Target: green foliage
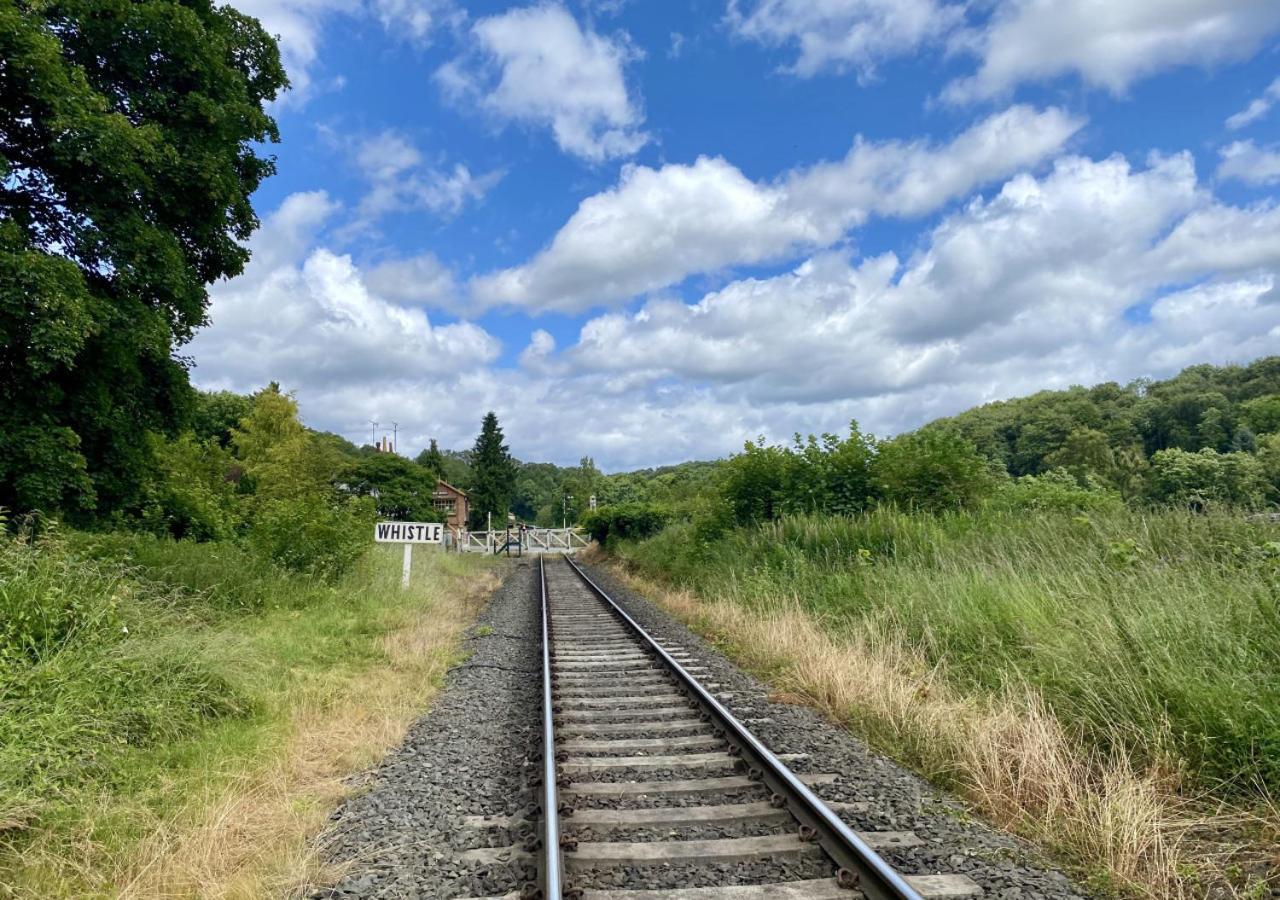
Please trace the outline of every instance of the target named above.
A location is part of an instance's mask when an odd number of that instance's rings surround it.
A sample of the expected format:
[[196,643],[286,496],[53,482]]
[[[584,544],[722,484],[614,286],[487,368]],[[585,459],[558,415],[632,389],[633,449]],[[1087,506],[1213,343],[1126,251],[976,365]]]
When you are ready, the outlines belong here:
[[376,514],[372,501],[366,498],[335,503],[321,496],[304,494],[293,498],[269,499],[257,506],[247,536],[248,543],[256,552],[287,570],[332,579],[348,571],[368,549]]
[[802,438],[797,434],[791,447],[766,445],[763,439],[745,445],[743,452],[730,458],[720,469],[719,490],[737,522],[742,523],[773,520],[786,513],[817,511],[846,514],[862,510],[875,496],[873,471],[876,464],[874,440],[860,433],[856,423],[851,423],[850,436],[844,439],[832,434]]
[[[619,543],[616,551],[642,572],[712,599],[723,599],[757,609],[790,609],[798,602],[841,635],[856,635],[891,647],[904,643],[965,692],[998,695],[1007,687],[1028,684],[1043,695],[1059,719],[1104,751],[1119,748],[1143,761],[1180,760],[1201,785],[1235,792],[1280,788],[1280,524],[1226,513],[1131,509],[1117,505],[1090,509],[1087,515],[1044,508],[1038,515],[990,504],[976,510],[932,515],[880,507],[855,517],[791,515],[775,522],[726,530],[713,544],[692,540],[693,524],[677,522],[647,541]],[[1038,477],[1035,485],[1058,484],[1060,476]]]
[[515,483],[515,465],[503,440],[503,434],[495,414],[489,411],[485,416],[472,453],[472,478],[469,491],[471,527],[481,529],[486,527],[489,515],[493,517],[495,528],[504,525],[512,502]]
[[197,439],[204,442],[215,441],[223,449],[230,445],[233,432],[252,410],[253,402],[250,397],[229,391],[204,392],[197,391],[190,425]]
[[1149,495],[1154,502],[1199,507],[1212,502],[1250,508],[1261,505],[1266,492],[1265,467],[1259,460],[1250,454],[1237,452],[1220,453],[1212,449],[1206,448],[1194,453],[1176,449],[1162,450],[1153,455],[1148,483]]
[[1038,476],[1023,476],[1000,485],[987,503],[991,508],[1012,511],[1020,510],[1069,511],[1113,510],[1123,506],[1123,500],[1118,493],[1107,488],[1092,474],[1081,478],[1064,468],[1050,470]]
[[59,3],[0,3],[0,279],[0,503],[21,512],[36,508],[85,516],[136,505],[150,467],[148,433],[172,433],[188,414],[192,401],[185,368],[173,353],[205,320],[208,283],[240,273],[249,254],[244,243],[258,223],[249,198],[274,166],[257,148],[278,137],[266,106],[286,83],[275,43],[257,23],[229,6],[168,0],[113,2],[73,0]]
[[645,538],[657,533],[672,520],[670,511],[654,505],[633,502],[606,507],[601,507],[585,514],[581,523],[592,539],[603,545],[611,541]]
[[231,442],[237,458],[243,464],[250,488],[259,501],[294,498],[305,495],[329,495],[345,461],[336,451],[303,426],[298,417],[297,403],[291,394],[282,393],[276,384],[253,395],[251,411],[232,432]]
[[[958,429],[986,456],[1003,464],[1014,477],[1063,466],[1075,472],[1084,466],[1131,498],[1140,494],[1141,462],[1162,449],[1248,450],[1249,437],[1275,430],[1280,419],[1280,357],[1265,357],[1245,366],[1194,366],[1163,382],[1142,380],[1123,386],[1112,383],[1042,392],[1027,397],[988,404],[935,423]],[[1097,437],[1103,435],[1115,468],[1108,473],[1106,455]],[[1130,450],[1136,445],[1142,449],[1139,457]]]
[[340,477],[350,494],[372,498],[378,516],[405,521],[444,521],[444,515],[434,507],[433,495],[438,480],[433,473],[416,463],[392,453],[377,453],[361,459],[348,467]]
[[232,469],[232,457],[216,440],[202,441],[189,431],[170,442],[152,435],[155,471],[151,479],[151,490],[140,516],[143,526],[154,533],[171,535],[177,538],[188,537],[198,541],[220,540],[232,537],[239,521],[236,487],[229,477]]
[[445,459],[438,446],[437,440],[432,438],[428,447],[419,454],[415,461],[420,466],[425,469],[434,480],[444,479],[445,473]]
[[972,507],[991,493],[995,483],[987,460],[979,454],[973,444],[954,431],[942,428],[928,428],[900,436],[880,444],[874,466],[874,482],[884,501],[906,508],[936,511]]
[[1280,433],[1280,394],[1272,394],[1247,400],[1240,404],[1240,417],[1254,434],[1269,434]]

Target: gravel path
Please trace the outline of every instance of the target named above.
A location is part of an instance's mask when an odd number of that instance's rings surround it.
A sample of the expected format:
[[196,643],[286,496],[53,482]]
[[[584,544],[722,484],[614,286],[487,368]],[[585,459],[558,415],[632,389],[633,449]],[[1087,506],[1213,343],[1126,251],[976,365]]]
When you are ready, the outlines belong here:
[[[540,699],[536,560],[516,562],[465,640],[472,657],[451,671],[430,712],[411,727],[403,744],[364,778],[364,790],[334,812],[332,828],[320,838],[325,857],[345,867],[346,874],[332,887],[313,892],[315,898],[451,898],[497,896],[516,890],[535,873],[518,852],[488,863],[461,863],[459,855],[474,848],[518,846],[531,828],[523,822],[537,800],[529,780],[538,767]],[[938,793],[921,779],[874,754],[847,733],[805,708],[770,702],[768,688],[736,668],[687,629],[596,567],[589,574],[660,642],[688,650],[695,664],[709,667],[699,677],[734,695],[725,704],[776,752],[810,754],[792,766],[798,772],[836,773],[839,781],[816,789],[825,800],[864,803],[844,816],[859,831],[913,831],[926,842],[921,846],[885,850],[881,855],[906,874],[967,874],[993,898],[1081,898],[1086,894],[1043,863],[1029,846],[977,823],[963,805]],[[643,866],[632,871],[629,887],[708,883],[706,869]],[[786,862],[786,878],[830,877],[826,860]],[[781,873],[768,866],[737,865],[738,883],[773,880]],[[625,778],[651,780],[688,775],[648,770]],[[723,831],[726,837],[769,831],[747,824]],[[605,838],[564,819],[577,839]],[[611,806],[600,798],[578,797],[578,808]],[[585,879],[593,887],[609,887],[614,873]],[[645,838],[644,828],[607,836]],[[695,828],[670,830],[691,838],[703,834]],[[733,799],[758,799],[750,789]],[[477,817],[494,817],[486,826]]]

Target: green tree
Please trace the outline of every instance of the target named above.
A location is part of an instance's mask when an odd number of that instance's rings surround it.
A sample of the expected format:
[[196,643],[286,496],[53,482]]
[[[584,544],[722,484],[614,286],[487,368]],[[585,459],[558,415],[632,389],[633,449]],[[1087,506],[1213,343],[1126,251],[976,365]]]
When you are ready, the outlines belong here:
[[248,257],[245,242],[258,223],[249,198],[275,165],[258,148],[279,138],[266,106],[287,83],[275,43],[256,20],[212,0],[80,0],[38,3],[2,0],[0,15],[0,506],[105,513],[136,501],[151,465],[149,432],[175,433],[193,403],[185,366],[173,353],[205,321],[208,283],[240,273]]
[[955,432],[940,428],[927,428],[920,431],[906,434],[880,444],[873,467],[874,479],[884,499],[904,507],[937,511],[972,506],[990,494],[996,485],[988,463],[970,442]]
[[515,482],[515,466],[507,447],[495,413],[491,411],[484,418],[481,431],[476,440],[472,453],[472,478],[469,494],[471,506],[471,528],[478,529],[485,528],[492,514],[494,527],[503,527],[512,502]]
[[734,520],[741,524],[768,521],[778,518],[784,513],[795,460],[793,454],[785,447],[766,445],[762,436],[755,442],[746,442],[742,453],[732,456],[722,468],[721,493],[731,509]]
[[298,417],[297,403],[291,394],[282,393],[277,385],[273,385],[254,395],[252,409],[232,433],[232,446],[238,459],[243,463],[250,490],[260,500],[288,499],[309,496],[328,498],[333,495],[333,485],[343,465],[343,457],[304,427]]
[[350,494],[373,498],[378,514],[383,517],[407,521],[444,521],[444,516],[434,507],[433,496],[437,478],[423,467],[409,460],[392,453],[379,453],[361,459],[350,466],[340,477]]
[[1241,404],[1242,419],[1255,434],[1261,434],[1280,433],[1280,393],[1258,397],[1246,401]]
[[1148,488],[1151,499],[1157,502],[1199,507],[1206,503],[1215,502],[1253,508],[1262,502],[1267,488],[1265,462],[1248,453],[1220,453],[1208,448],[1194,452],[1169,447],[1152,455]]
[[437,440],[432,437],[428,448],[424,449],[416,458],[416,463],[427,470],[435,480],[443,479],[445,472],[445,459],[438,446]]
[[1099,430],[1090,428],[1078,428],[1071,432],[1062,446],[1043,457],[1046,470],[1065,469],[1082,482],[1090,475],[1110,480],[1116,467],[1114,454],[1106,434]]
[[215,440],[222,448],[229,446],[232,432],[249,413],[252,407],[252,401],[250,397],[229,391],[205,392],[201,391],[196,393],[191,425],[196,437],[202,441]]
[[229,452],[213,440],[203,441],[190,431],[173,440],[167,440],[152,434],[155,469],[150,481],[149,495],[141,511],[142,523],[155,533],[201,541],[225,539],[233,536],[239,517],[235,485],[228,478],[232,462]]

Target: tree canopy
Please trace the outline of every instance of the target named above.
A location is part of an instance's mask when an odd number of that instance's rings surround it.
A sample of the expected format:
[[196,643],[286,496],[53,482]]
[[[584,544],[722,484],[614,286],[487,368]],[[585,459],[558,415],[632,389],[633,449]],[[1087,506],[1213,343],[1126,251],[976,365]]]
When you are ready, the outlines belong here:
[[266,106],[287,83],[275,42],[255,19],[211,0],[63,0],[44,3],[0,2],[0,349],[0,506],[101,515],[138,501],[152,457],[150,432],[175,433],[193,411],[186,367],[174,353],[205,321],[209,282],[241,273],[249,254],[244,242],[259,224],[249,198],[275,164],[257,148],[279,138]]

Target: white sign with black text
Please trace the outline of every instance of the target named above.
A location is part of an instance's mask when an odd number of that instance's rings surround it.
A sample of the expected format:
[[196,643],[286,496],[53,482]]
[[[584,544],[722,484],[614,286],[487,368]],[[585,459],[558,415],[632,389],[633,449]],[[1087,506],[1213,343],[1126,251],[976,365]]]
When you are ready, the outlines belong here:
[[442,542],[443,534],[443,524],[436,522],[429,523],[411,522],[378,522],[375,526],[375,542],[414,544],[437,544]]
[[376,522],[374,536],[375,542],[386,543],[403,543],[404,553],[402,575],[402,587],[408,587],[410,579],[412,563],[412,548],[414,544],[441,544],[443,539],[443,527],[442,523],[398,522]]

